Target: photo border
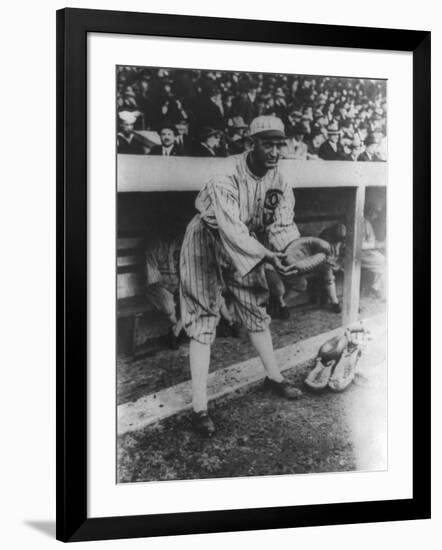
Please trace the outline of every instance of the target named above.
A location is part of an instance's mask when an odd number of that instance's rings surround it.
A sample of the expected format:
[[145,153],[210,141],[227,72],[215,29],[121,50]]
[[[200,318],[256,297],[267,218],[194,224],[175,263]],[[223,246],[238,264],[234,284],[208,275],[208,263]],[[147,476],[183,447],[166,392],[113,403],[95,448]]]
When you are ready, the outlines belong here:
[[[323,25],[95,10],[66,9],[57,11],[57,449],[57,540],[78,541],[294,527],[430,518],[430,165],[430,32],[418,31]],[[413,495],[411,499],[182,513],[91,518],[87,516],[87,264],[87,33],[98,33],[177,37],[334,47],[374,49],[413,52],[413,316],[413,459]]]

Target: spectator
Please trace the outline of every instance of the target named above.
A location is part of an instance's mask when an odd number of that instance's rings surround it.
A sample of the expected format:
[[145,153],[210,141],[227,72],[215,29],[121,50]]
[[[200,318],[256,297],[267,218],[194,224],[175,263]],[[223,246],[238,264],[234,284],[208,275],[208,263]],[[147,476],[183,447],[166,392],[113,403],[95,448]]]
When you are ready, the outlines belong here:
[[284,152],[284,158],[290,159],[303,160],[307,160],[307,156],[308,150],[307,146],[304,142],[305,129],[300,123],[296,126],[288,129],[287,134],[288,132],[287,146]]
[[321,131],[317,130],[317,131],[313,133],[311,139],[307,143],[307,158],[316,160],[320,158],[319,153],[320,148],[325,141],[325,137]]
[[[321,132],[328,141],[334,143],[334,138],[328,139],[327,127],[340,128],[342,141],[338,148],[341,155],[324,145],[328,152],[327,158],[354,160],[364,151],[364,141],[373,133],[379,144],[378,157],[386,161],[386,122],[387,110],[385,82],[366,79],[327,77],[313,77],[257,73],[179,69],[150,69],[135,67],[117,67],[117,103],[119,111],[138,112],[135,130],[155,131],[164,119],[170,120],[177,128],[178,141],[188,142],[179,146],[183,155],[192,154],[200,131],[206,126],[226,134],[225,142],[220,148],[224,154],[237,154],[239,148],[247,142],[246,136],[230,135],[228,121],[240,116],[246,126],[256,115],[274,115],[286,122],[286,129],[302,124],[305,135],[304,141],[309,148],[317,132]],[[308,150],[307,159],[316,159],[318,151]],[[181,125],[186,128],[183,132],[177,127]],[[346,139],[354,140],[350,146]]]
[[200,157],[210,157],[223,156],[219,154],[220,138],[220,134],[218,130],[211,128],[202,128],[200,135],[200,141],[195,147],[194,151],[194,155]]
[[328,135],[328,139],[323,143],[319,149],[319,157],[324,160],[343,160],[343,156],[339,142],[340,138],[340,131],[337,126],[337,124],[332,125],[327,128]]
[[244,150],[244,138],[248,129],[248,127],[241,116],[236,116],[228,120],[226,139],[227,155],[241,154]]
[[159,134],[160,136],[161,144],[153,147],[150,153],[151,155],[170,156],[181,156],[181,151],[179,147],[175,142],[176,138],[176,129],[174,124],[170,121],[166,121],[161,125]]
[[175,143],[177,147],[180,151],[180,155],[186,156],[190,155],[192,150],[192,146],[191,139],[189,135],[189,123],[187,117],[181,116],[177,121],[175,125],[176,133]]
[[134,132],[134,126],[139,113],[136,112],[122,111],[118,113],[119,125],[119,129],[117,135],[117,152],[123,154],[144,154],[145,152],[142,142]]
[[199,104],[195,113],[197,132],[200,132],[202,128],[207,127],[213,128],[217,130],[224,130],[225,124],[225,117],[224,106],[222,102],[221,92],[219,88],[211,84],[206,89],[205,93],[202,94]]
[[365,139],[365,151],[360,154],[357,158],[358,161],[381,161],[380,157],[378,157],[377,152],[378,144],[375,136],[372,134]]
[[248,84],[243,84],[242,90],[239,97],[233,102],[232,109],[232,115],[242,117],[245,122],[249,125],[252,119],[257,115],[257,111],[255,106],[255,102],[257,94],[257,85],[253,81]]

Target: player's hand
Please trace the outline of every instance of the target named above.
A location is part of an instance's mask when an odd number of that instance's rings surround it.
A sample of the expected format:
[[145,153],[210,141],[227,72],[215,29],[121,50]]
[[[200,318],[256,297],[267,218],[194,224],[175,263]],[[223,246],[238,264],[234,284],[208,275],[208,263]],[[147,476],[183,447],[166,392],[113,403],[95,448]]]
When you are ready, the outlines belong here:
[[270,250],[264,260],[274,266],[277,271],[285,276],[294,275],[298,272],[294,265],[287,265],[283,262],[286,260],[287,254],[278,252],[272,252]]

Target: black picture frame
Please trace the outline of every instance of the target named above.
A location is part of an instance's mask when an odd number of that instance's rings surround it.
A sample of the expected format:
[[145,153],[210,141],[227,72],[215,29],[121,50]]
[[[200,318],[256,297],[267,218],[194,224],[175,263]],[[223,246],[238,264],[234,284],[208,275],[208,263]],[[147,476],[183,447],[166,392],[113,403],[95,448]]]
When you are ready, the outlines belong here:
[[[430,32],[338,26],[109,11],[65,9],[57,12],[57,496],[57,539],[64,541],[79,541],[308,526],[430,518],[430,149]],[[413,203],[414,239],[413,282],[414,337],[413,378],[413,497],[409,499],[380,501],[152,515],[87,518],[87,155],[87,99],[86,95],[87,55],[87,33],[100,33],[197,38],[334,47],[405,51],[413,54]]]

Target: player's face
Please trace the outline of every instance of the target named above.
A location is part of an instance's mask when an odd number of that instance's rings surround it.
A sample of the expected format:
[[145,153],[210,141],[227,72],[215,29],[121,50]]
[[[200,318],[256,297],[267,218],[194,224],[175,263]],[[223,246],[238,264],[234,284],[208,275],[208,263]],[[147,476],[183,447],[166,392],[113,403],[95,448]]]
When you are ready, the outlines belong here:
[[261,138],[256,138],[254,146],[254,159],[257,164],[268,169],[276,167],[281,156],[281,151],[286,144],[285,140],[281,139]]

